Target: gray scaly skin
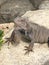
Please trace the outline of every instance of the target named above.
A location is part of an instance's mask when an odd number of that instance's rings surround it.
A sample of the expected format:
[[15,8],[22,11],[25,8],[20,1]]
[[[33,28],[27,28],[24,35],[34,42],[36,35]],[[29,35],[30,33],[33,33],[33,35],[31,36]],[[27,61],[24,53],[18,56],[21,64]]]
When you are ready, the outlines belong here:
[[[30,22],[27,18],[19,17],[15,19],[14,22],[15,23],[14,30],[11,35],[10,39],[12,39],[9,41],[13,42],[12,41],[15,43],[19,42],[25,35],[26,40],[27,39],[30,39],[31,40],[29,46],[25,46],[25,50],[27,50],[25,54],[31,52],[29,51],[34,51],[32,49],[34,45],[34,43],[44,43],[48,42],[48,47],[49,45],[49,29],[46,28],[37,24],[33,23]],[[23,32],[24,34],[21,33]],[[22,31],[24,30],[24,32]],[[17,34],[17,32],[18,32],[18,33]]]

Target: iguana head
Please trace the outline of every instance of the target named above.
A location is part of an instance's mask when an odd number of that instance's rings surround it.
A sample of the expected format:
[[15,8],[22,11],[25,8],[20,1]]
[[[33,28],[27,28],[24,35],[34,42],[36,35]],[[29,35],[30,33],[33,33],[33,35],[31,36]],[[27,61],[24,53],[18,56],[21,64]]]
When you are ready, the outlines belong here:
[[18,29],[22,29],[27,30],[27,19],[22,17],[17,17],[16,19],[15,17],[14,23],[16,28]]

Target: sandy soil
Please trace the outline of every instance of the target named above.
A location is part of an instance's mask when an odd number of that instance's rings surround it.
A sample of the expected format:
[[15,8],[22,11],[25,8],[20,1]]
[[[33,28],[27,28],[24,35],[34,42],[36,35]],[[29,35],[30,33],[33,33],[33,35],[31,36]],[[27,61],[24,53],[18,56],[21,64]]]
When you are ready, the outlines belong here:
[[0,30],[3,30],[4,31],[4,35],[5,35],[14,27],[14,23],[5,23],[3,24],[4,23],[0,24]]

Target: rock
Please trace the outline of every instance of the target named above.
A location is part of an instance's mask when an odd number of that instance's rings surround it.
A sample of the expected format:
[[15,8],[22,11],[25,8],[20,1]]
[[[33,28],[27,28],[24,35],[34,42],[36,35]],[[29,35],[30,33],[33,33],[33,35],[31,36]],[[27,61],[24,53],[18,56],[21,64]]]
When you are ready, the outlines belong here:
[[0,0],[0,5],[1,5],[7,1],[8,0]]
[[36,10],[40,10],[44,9],[42,10],[49,9],[49,0],[3,0],[5,1],[1,0],[0,1],[0,11],[1,15],[0,16],[0,20],[2,23],[5,22],[9,22],[13,21],[15,17],[19,16],[23,16],[21,15],[26,14],[24,13],[30,10],[33,10],[31,11]]
[[40,5],[43,0],[30,0],[30,1],[32,4],[36,9],[37,10],[38,9]]
[[[12,18],[12,21],[15,17],[23,15],[26,11],[32,10],[36,10],[35,9],[32,4],[31,4],[29,0],[8,0],[6,4],[5,2],[5,4],[1,6],[1,13],[4,19],[7,19],[4,21],[9,21],[10,19],[10,22]],[[5,17],[4,15],[5,13]],[[10,14],[10,18],[9,16]],[[18,14],[17,15],[17,13],[18,13]],[[8,14],[9,14],[9,15],[8,16]]]
[[38,24],[42,26],[44,26],[48,28],[49,28],[49,23],[48,25],[49,21],[49,10],[38,10],[36,11],[29,11],[25,13],[22,17],[26,17],[25,18],[27,17],[30,21]]
[[45,10],[43,9],[49,9],[49,0],[30,0],[30,1],[34,7],[38,10],[43,10],[41,9]]
[[43,0],[39,6],[39,10],[42,10],[49,9],[49,0]]
[[0,16],[0,23],[4,23],[7,22],[5,23],[9,22],[13,22],[13,18],[12,18],[11,14],[7,13],[9,14],[5,13],[1,13]]
[[44,65],[49,65],[49,59],[43,64]]

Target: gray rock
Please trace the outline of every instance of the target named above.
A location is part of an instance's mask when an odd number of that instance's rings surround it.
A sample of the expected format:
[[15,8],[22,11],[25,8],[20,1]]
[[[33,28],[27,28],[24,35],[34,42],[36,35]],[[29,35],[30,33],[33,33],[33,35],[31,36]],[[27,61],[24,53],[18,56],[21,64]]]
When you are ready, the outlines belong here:
[[0,5],[6,2],[8,0],[0,0]]
[[49,0],[43,0],[39,7],[40,11],[41,10],[49,9]]
[[[2,14],[6,14],[6,17],[5,18],[8,17],[7,13],[11,15],[11,18],[9,19],[13,19],[13,16],[15,18],[17,16],[21,16],[22,15],[27,11],[31,10],[35,10],[35,9],[32,5],[29,0],[8,0],[7,3],[6,3],[2,6],[1,7],[1,11],[0,9],[1,13]],[[4,18],[4,16],[2,17]],[[18,13],[20,14],[17,14]],[[7,21],[8,21],[8,20],[7,19]]]
[[26,11],[32,10],[36,10],[39,9],[37,10],[49,9],[49,0],[0,0],[0,13],[1,13],[0,17],[0,21],[3,22],[9,22],[13,21],[14,18],[18,16],[23,16],[21,15],[25,14]]
[[49,0],[30,0],[30,1],[35,8],[39,10],[45,9],[49,9]]
[[44,65],[49,65],[49,59],[43,64]]
[[30,0],[30,1],[35,8],[38,9],[39,6],[43,0]]

